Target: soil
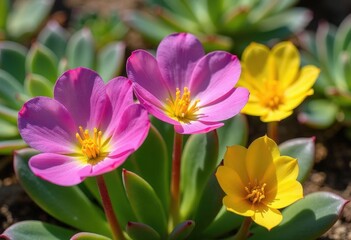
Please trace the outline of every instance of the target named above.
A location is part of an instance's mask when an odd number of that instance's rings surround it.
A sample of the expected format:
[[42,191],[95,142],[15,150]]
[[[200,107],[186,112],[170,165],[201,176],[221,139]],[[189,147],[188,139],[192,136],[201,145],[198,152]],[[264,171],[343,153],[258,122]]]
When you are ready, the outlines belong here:
[[[305,194],[317,191],[325,191],[332,192],[341,196],[346,199],[351,199],[351,140],[346,135],[346,127],[336,123],[332,128],[324,130],[315,130],[301,125],[297,122],[296,115],[293,116],[281,122],[279,127],[281,143],[282,142],[291,138],[316,136],[316,152],[315,165],[309,178],[304,185]],[[51,223],[59,223],[38,207],[29,197],[20,186],[14,174],[11,156],[0,156],[0,232],[16,222],[27,220],[39,220]],[[313,11],[314,17],[308,28],[314,31],[319,21],[323,20],[331,22],[337,25],[351,12],[351,1],[345,0],[337,0],[333,1],[325,0],[313,1],[300,1],[298,5],[309,8]],[[318,239],[320,240],[351,240],[351,203],[346,205],[340,218],[331,229]],[[101,4],[100,9],[107,9],[104,4],[113,5],[112,1],[93,1],[71,0],[69,1],[64,1],[64,5],[58,4],[57,9],[69,13],[78,7],[88,10],[97,8],[92,2]],[[250,133],[250,141],[265,134],[265,126],[260,122],[258,118],[249,117]],[[118,0],[115,6],[117,11],[133,8],[137,7],[141,0],[126,1]],[[136,46],[143,45],[138,34],[132,32],[128,36],[132,42],[131,46]],[[66,20],[70,16],[66,16]]]

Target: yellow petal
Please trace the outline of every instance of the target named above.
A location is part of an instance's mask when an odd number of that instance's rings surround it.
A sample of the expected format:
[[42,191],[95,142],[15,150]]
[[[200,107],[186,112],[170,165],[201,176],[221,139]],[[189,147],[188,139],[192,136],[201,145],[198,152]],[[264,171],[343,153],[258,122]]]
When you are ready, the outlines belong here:
[[218,181],[220,185],[224,192],[228,195],[232,195],[239,198],[243,198],[246,196],[245,187],[240,177],[237,172],[232,169],[225,166],[221,166],[217,168],[216,176]]
[[274,168],[273,159],[280,156],[279,150],[275,142],[271,139],[266,136],[259,138],[252,142],[248,149],[247,156],[247,160],[246,162],[248,175],[251,181],[258,180],[260,184],[264,184],[260,182],[263,178],[268,168],[269,170],[272,164]]
[[[303,190],[302,186],[299,182],[295,180],[296,181],[286,181],[282,184],[278,184],[278,188],[275,194],[276,194],[275,198],[272,202],[266,203],[269,207],[275,208],[277,209],[286,207],[290,205],[296,201],[302,198],[303,198]],[[266,194],[269,195],[269,193]]]
[[295,79],[299,69],[300,64],[300,60],[299,53],[296,47],[290,42],[281,42],[273,47],[272,52],[273,55],[275,60],[275,63],[277,67],[278,75],[277,79],[278,78],[280,85],[283,89],[291,85],[291,84],[294,80]]
[[243,216],[253,216],[255,212],[254,211],[252,208],[252,204],[248,201],[245,199],[241,198],[237,198],[230,196],[225,196],[223,199],[223,203],[227,208],[227,210]]
[[267,71],[269,67],[270,50],[264,45],[256,43],[252,43],[244,50],[243,54],[242,61],[245,65],[244,69],[245,73],[243,74],[249,74],[249,76],[253,79],[257,81],[261,81],[269,76]]
[[285,94],[284,94],[287,99],[291,98],[295,98],[301,96],[301,95],[305,96],[308,91],[312,88],[319,75],[320,71],[317,67],[310,65],[309,65],[302,68],[299,76],[295,82],[290,86],[286,89]]
[[[258,102],[250,102],[250,99],[249,101],[244,107],[241,111],[242,113],[254,116],[263,116],[267,115],[269,111],[270,110],[263,106],[262,105],[262,104]],[[251,99],[251,94],[250,97]]]
[[236,172],[239,176],[243,183],[247,183],[248,182],[248,178],[246,168],[246,158],[247,150],[246,148],[239,145],[233,145],[235,146],[228,147],[224,157],[224,166],[230,168]]
[[275,209],[271,208],[268,207],[262,204],[257,207],[255,213],[252,217],[253,221],[258,224],[270,230],[281,222],[283,217],[282,216],[281,212]]
[[261,116],[260,120],[263,122],[269,122],[280,121],[291,115],[294,112],[290,110],[282,110],[285,108],[281,107],[278,110],[270,111],[265,116]]
[[297,179],[299,170],[298,164],[297,160],[291,157],[287,156],[281,156],[273,160],[276,167],[277,171],[278,170],[276,174],[277,180],[280,183],[285,181],[289,181],[291,180],[295,181]]

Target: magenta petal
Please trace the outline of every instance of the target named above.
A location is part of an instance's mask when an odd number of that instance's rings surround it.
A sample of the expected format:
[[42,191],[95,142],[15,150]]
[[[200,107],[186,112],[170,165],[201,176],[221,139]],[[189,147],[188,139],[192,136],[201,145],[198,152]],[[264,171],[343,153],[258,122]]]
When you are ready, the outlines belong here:
[[54,90],[54,98],[63,104],[71,114],[74,120],[78,126],[82,126],[83,128],[92,129],[95,127],[99,127],[103,115],[106,102],[106,95],[104,82],[97,73],[89,69],[80,67],[66,72],[57,80]]
[[123,152],[121,152],[117,155],[115,155],[111,157],[107,157],[102,161],[96,165],[92,167],[92,172],[90,176],[94,176],[103,174],[111,171],[116,169],[118,167],[123,164],[130,154],[134,152],[133,148]]
[[186,33],[176,33],[168,36],[162,40],[157,49],[157,56],[156,56],[160,71],[163,77],[167,81],[170,91],[171,89],[171,94],[175,94],[176,88],[184,89],[182,87],[189,87],[188,85],[190,81],[192,73],[197,62],[201,58],[205,55],[205,53],[201,44],[197,38],[194,35]]
[[106,93],[108,97],[109,101],[106,107],[106,111],[107,111],[104,115],[104,125],[103,129],[107,129],[103,132],[108,136],[112,136],[114,131],[114,126],[118,125],[118,121],[120,121],[120,117],[125,110],[128,106],[134,103],[133,96],[133,90],[131,81],[124,77],[118,77],[109,81],[106,87]]
[[18,115],[18,125],[19,131],[23,139],[32,147],[42,152],[67,153],[72,153],[73,146],[76,141],[75,135],[76,131],[76,127],[71,116],[62,104],[53,99],[45,97],[37,97],[30,100],[24,104]]
[[195,134],[206,133],[210,131],[218,128],[224,125],[223,123],[217,122],[210,122],[198,121],[194,121],[188,124],[174,125],[174,128],[177,133],[184,134]]
[[241,67],[239,61],[236,56],[228,53],[220,51],[216,51],[208,54],[199,61],[194,70],[189,88],[191,91],[192,97],[200,100],[200,105],[205,105],[219,98],[228,92],[234,87],[240,76],[241,71]]
[[234,88],[229,92],[221,98],[214,102],[204,107],[201,107],[200,111],[204,113],[202,118],[201,116],[201,121],[208,121],[212,122],[221,121],[228,119],[238,114],[241,110],[246,104],[248,100],[249,96],[249,91],[245,88],[240,87],[238,88]]
[[128,78],[139,85],[142,88],[161,101],[165,101],[169,97],[169,93],[168,89],[167,84],[163,79],[160,72],[156,59],[152,55],[145,51],[141,50],[138,50],[133,52],[131,56],[128,58],[126,67],[127,69]]
[[39,177],[52,183],[63,186],[72,186],[78,184],[84,180],[85,176],[89,176],[89,172],[91,171],[91,165],[87,164],[83,164],[79,159],[69,156],[51,153],[44,153],[33,156],[29,161],[29,165],[34,174]]

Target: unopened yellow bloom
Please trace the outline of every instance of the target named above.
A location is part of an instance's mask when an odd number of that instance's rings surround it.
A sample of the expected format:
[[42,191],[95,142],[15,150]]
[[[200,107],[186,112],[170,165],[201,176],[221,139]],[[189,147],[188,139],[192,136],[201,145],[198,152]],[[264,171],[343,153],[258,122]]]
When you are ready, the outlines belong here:
[[308,96],[313,94],[312,87],[316,80],[320,71],[317,67],[310,65],[305,66],[300,69],[300,58],[299,53],[295,46],[290,42],[281,42],[273,47],[272,51],[262,44],[252,43],[244,50],[242,58],[242,73],[238,85],[249,89],[250,93],[249,101],[243,109],[242,112],[249,115],[260,116],[261,121],[266,122],[279,121],[291,115],[294,109]]
[[253,221],[269,230],[279,224],[282,219],[282,214],[278,209],[283,208],[295,202],[303,197],[303,189],[300,183],[296,180],[298,175],[298,165],[297,160],[288,156],[281,156],[278,147],[274,141],[266,136],[255,140],[248,148],[237,145],[228,147],[224,157],[224,165],[219,167],[216,174],[219,183],[226,195],[223,199],[223,203],[228,210],[240,215],[252,218]]

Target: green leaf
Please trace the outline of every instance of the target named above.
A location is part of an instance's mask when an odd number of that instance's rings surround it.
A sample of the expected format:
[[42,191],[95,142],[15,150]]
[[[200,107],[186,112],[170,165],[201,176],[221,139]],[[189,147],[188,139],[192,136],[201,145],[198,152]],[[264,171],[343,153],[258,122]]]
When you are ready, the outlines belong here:
[[32,96],[44,96],[53,97],[53,87],[54,87],[52,83],[44,77],[40,75],[36,74],[28,74],[25,81],[25,88],[28,94]]
[[0,154],[12,154],[14,150],[21,149],[27,147],[27,144],[21,139],[16,139],[12,140],[8,140],[0,141]]
[[[6,24],[7,20],[8,13],[10,12],[9,7],[9,0],[0,0],[0,34],[4,33],[5,31]],[[1,40],[1,35],[0,38]]]
[[299,167],[299,174],[297,180],[301,182],[302,184],[308,178],[309,174],[312,169],[314,163],[315,153],[315,137],[311,137],[313,138],[298,138],[289,140],[279,145],[279,150],[280,148],[281,155],[286,155],[297,159]]
[[15,110],[9,108],[5,106],[0,104],[0,118],[2,118],[2,119],[12,123],[16,125],[17,125],[17,121],[18,113],[17,109]]
[[19,135],[19,134],[18,130],[17,125],[15,125],[4,120],[0,118],[0,139],[8,139],[13,138]]
[[56,240],[69,239],[74,233],[74,231],[47,223],[39,221],[23,221],[14,224],[5,230],[0,236],[0,238],[10,239],[31,240],[35,239]]
[[206,134],[196,134],[190,136],[185,145],[183,152],[181,168],[181,179],[180,186],[182,197],[180,209],[181,217],[182,219],[186,219],[192,217],[197,208],[200,198],[208,180],[213,173],[217,165],[218,153],[218,137],[216,131],[212,131]]
[[23,46],[15,42],[8,42],[4,41],[6,42],[0,42],[0,69],[1,69],[8,73],[16,79],[19,83],[23,83],[25,78],[25,60],[27,53],[27,49]]
[[38,37],[38,41],[49,49],[56,55],[57,59],[61,59],[64,56],[66,48],[68,37],[68,32],[63,28],[55,21],[50,21],[46,26],[40,33]]
[[315,99],[305,102],[302,106],[301,111],[298,115],[299,122],[307,125],[314,128],[320,129],[324,129],[331,126],[336,120],[336,118],[339,108],[335,103],[326,99]]
[[18,100],[18,94],[23,93],[23,89],[22,87],[11,75],[4,71],[0,69],[0,104],[17,110],[18,109],[20,108],[22,104]]
[[142,223],[132,222],[128,222],[127,226],[126,227],[126,231],[129,236],[130,237],[134,240],[159,240],[161,239],[160,236],[154,229],[147,225]]
[[26,61],[26,66],[29,73],[36,74],[43,76],[53,84],[55,83],[58,75],[58,68],[57,70],[58,61],[56,57],[52,51],[43,45],[39,43],[37,43],[32,46],[28,54]]
[[241,114],[239,114],[234,117],[226,121],[224,121],[224,126],[220,128],[217,130],[218,134],[219,144],[219,152],[218,156],[217,165],[221,162],[224,156],[227,146],[239,145],[244,146],[247,144],[248,136],[248,126],[247,121],[245,116]]
[[171,240],[186,240],[193,230],[195,226],[195,222],[191,220],[188,220],[178,224],[171,233],[168,239]]
[[7,26],[7,30],[10,36],[14,38],[18,39],[31,34],[37,30],[39,26],[43,21],[49,13],[51,9],[54,2],[53,0],[22,0],[14,2],[13,8],[8,17]]
[[74,235],[69,239],[71,240],[110,240],[112,239],[95,233],[85,232],[81,232],[79,233],[78,233]]
[[104,216],[102,209],[98,208],[77,186],[69,187],[64,187],[52,184],[37,177],[30,171],[28,164],[29,159],[38,152],[31,149],[23,149],[16,152],[14,156],[14,167],[16,175],[22,186],[33,201],[41,207],[45,211],[54,217],[61,221],[78,229],[85,231],[91,231],[108,236],[111,235],[108,224]]
[[[253,236],[249,240],[264,240],[268,239],[273,240],[295,240],[297,239],[312,240],[317,238],[327,231],[338,219],[345,205],[348,201],[332,193],[326,192],[316,192],[306,196],[292,205],[288,207],[282,212],[283,218],[282,222],[276,227],[269,231],[262,227],[258,226],[252,229]],[[308,231],[301,231],[301,229],[308,229]]]
[[67,48],[66,50],[66,54],[68,62],[68,68],[74,68],[82,66],[82,67],[93,68],[94,62],[94,55],[95,50],[92,36],[90,30],[86,28],[83,29],[79,31],[78,31],[72,35],[68,42]]
[[136,174],[126,170],[122,171],[124,185],[128,198],[136,216],[137,216],[138,222],[141,222],[150,226],[157,231],[160,235],[162,239],[166,236],[167,232],[167,218],[162,206],[162,204],[160,200],[157,196],[154,190],[146,181]]
[[169,166],[169,162],[166,145],[162,137],[155,127],[152,126],[149,131],[148,135],[146,139],[139,149],[126,161],[123,167],[132,171],[140,176],[148,182],[152,187],[155,191],[158,197],[161,201],[163,205],[164,211],[167,213],[169,209],[169,198],[170,200],[169,191],[169,179],[170,179],[168,170]]
[[111,79],[120,73],[122,69],[124,61],[125,53],[125,44],[122,42],[113,42],[115,43],[111,43],[102,49],[98,56],[97,69],[97,71],[105,82],[109,81]]

